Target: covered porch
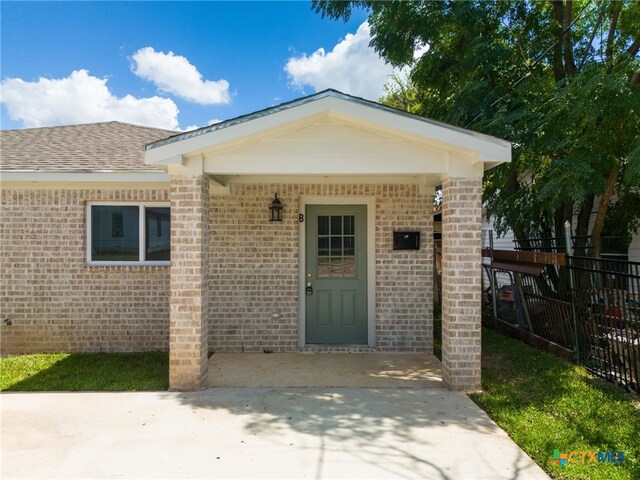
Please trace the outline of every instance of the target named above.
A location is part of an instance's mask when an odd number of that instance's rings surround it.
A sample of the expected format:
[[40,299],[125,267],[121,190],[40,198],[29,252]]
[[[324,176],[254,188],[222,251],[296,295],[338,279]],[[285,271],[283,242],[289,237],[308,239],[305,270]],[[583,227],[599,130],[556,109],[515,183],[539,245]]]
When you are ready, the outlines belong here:
[[[436,185],[442,185],[443,205],[443,340],[442,383],[453,390],[472,391],[480,388],[481,226],[482,177],[484,170],[510,159],[510,143],[439,123],[330,90],[148,145],[146,163],[166,166],[170,176],[171,223],[170,384],[174,390],[193,390],[216,384],[215,377],[228,374],[216,367],[216,356],[273,350],[273,356],[306,352],[294,362],[314,370],[313,357],[327,361],[326,352],[344,352],[328,378],[335,378],[342,362],[358,364],[354,355],[369,355],[365,378],[410,382],[394,366],[377,362],[374,355],[419,353],[426,359],[433,349],[433,195]],[[438,381],[438,367],[422,359],[413,367],[425,382]],[[276,192],[283,206],[282,222],[270,222],[268,208]],[[396,244],[396,234],[405,234],[416,242],[407,248]],[[206,358],[213,351],[213,365]],[[248,356],[237,363],[250,362]]]

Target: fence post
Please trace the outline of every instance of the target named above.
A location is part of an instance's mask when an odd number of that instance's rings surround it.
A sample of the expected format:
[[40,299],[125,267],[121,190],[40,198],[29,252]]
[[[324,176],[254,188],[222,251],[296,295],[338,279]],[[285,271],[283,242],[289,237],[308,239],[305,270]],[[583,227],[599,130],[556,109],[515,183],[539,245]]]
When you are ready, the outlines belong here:
[[514,295],[514,300],[519,298],[520,302],[513,302],[519,306],[521,311],[519,313],[523,314],[525,320],[526,320],[530,333],[535,334],[529,313],[528,308],[527,302],[525,297],[523,288],[522,284],[521,273],[515,271],[513,275],[514,277],[515,284],[517,291],[517,295]]
[[[497,286],[496,271],[492,268],[485,269],[490,282],[492,297],[493,317],[498,318],[497,296],[498,294],[496,290]],[[493,230],[489,230],[489,246],[491,253],[490,262],[492,266],[493,263],[493,247],[494,249],[493,240]]]
[[567,220],[564,225],[565,236],[566,254],[567,265],[569,269],[570,293],[573,323],[574,335],[574,345],[576,361],[579,365],[580,361],[580,354],[579,337],[577,325],[577,315],[575,297],[575,292],[574,271],[572,267],[573,252],[572,237],[571,223]]
[[490,269],[486,269],[489,275],[491,282],[492,297],[493,315],[494,318],[499,318],[498,303],[498,298],[496,270],[492,268]]

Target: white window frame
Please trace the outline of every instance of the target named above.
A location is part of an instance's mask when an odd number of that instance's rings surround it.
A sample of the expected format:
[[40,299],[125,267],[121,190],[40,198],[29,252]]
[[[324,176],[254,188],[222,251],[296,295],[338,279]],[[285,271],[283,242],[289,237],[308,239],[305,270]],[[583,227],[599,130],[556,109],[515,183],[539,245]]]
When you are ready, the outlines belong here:
[[[86,263],[90,266],[169,266],[171,262],[158,260],[148,261],[145,258],[146,232],[145,225],[145,217],[146,207],[165,207],[170,208],[170,202],[129,202],[107,201],[94,201],[86,203]],[[92,217],[91,206],[137,206],[139,211],[139,259],[143,259],[136,261],[95,261],[91,259],[92,247]]]

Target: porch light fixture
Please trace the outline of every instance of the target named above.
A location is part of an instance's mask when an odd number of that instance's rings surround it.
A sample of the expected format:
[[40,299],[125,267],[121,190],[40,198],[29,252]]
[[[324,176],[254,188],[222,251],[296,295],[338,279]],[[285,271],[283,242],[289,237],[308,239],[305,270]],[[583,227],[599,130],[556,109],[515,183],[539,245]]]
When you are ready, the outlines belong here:
[[269,208],[270,212],[270,221],[275,221],[279,222],[282,221],[282,209],[283,209],[281,201],[278,199],[278,195],[279,194],[275,193],[275,197],[272,202]]

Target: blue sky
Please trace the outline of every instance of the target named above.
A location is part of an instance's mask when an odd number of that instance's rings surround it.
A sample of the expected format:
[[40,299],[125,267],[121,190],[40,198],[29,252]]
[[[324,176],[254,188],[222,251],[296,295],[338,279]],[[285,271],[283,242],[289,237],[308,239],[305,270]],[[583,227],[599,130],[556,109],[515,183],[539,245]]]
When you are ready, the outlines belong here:
[[165,128],[184,129],[241,115],[330,87],[375,100],[381,95],[383,84],[394,71],[368,47],[369,34],[365,11],[355,12],[348,23],[323,18],[311,10],[311,2],[2,2],[1,23],[2,129],[8,129],[113,120],[126,121]]

